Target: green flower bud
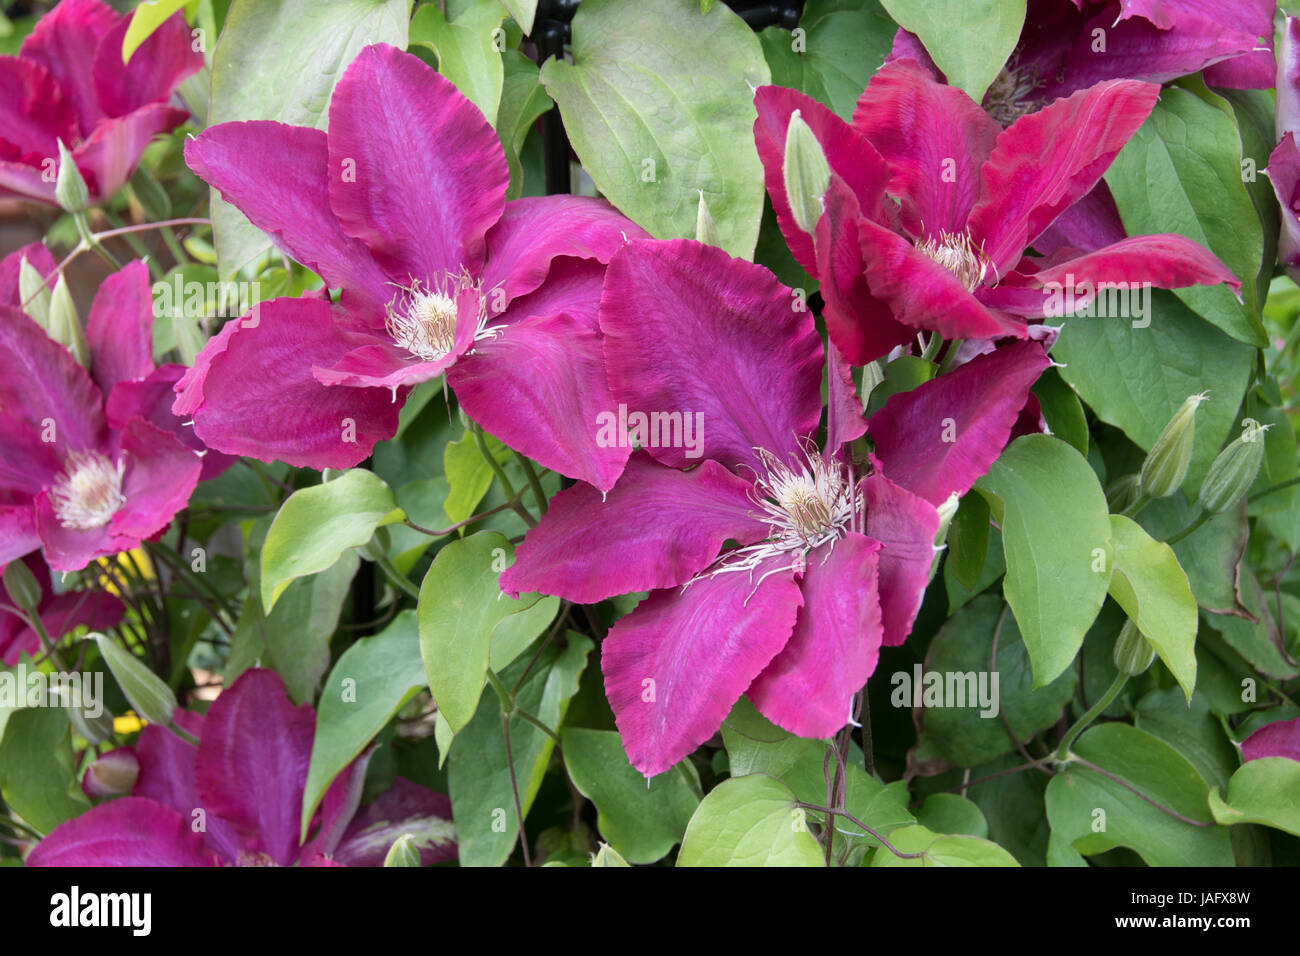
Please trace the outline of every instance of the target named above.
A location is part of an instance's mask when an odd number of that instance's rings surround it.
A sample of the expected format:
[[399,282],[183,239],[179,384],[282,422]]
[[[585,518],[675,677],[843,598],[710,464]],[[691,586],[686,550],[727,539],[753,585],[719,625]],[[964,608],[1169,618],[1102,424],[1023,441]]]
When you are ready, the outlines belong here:
[[92,634],[88,636],[96,640],[102,656],[137,715],[149,722],[164,725],[170,724],[178,705],[175,696],[170,687],[151,671],[140,659],[110,638],[102,634]]
[[419,853],[415,846],[413,837],[409,834],[404,834],[395,840],[387,854],[383,863],[383,867],[421,867],[421,862]]
[[33,612],[38,606],[42,597],[41,588],[35,577],[24,561],[14,560],[8,564],[3,573],[3,584],[15,606],[24,611]]
[[601,843],[597,853],[592,856],[592,867],[629,867],[627,861],[620,854],[607,844]]
[[88,188],[76,165],[72,155],[60,138],[58,142],[59,158],[55,192],[56,200],[65,211],[75,214],[85,211],[89,204]]
[[19,276],[19,285],[20,297],[24,312],[48,332],[49,328],[51,300],[51,291],[45,279],[35,267],[23,256],[20,261]]
[[66,702],[65,708],[73,729],[91,744],[97,744],[114,739],[113,715],[105,710],[101,710],[98,716],[92,717],[80,707]]
[[714,246],[721,247],[721,242],[716,223],[705,200],[703,191],[699,189],[699,200],[697,210],[696,238],[699,242]]
[[89,367],[90,361],[89,349],[79,315],[67,286],[64,276],[60,275],[55,285],[50,302],[48,335],[56,341],[68,348],[78,363],[85,367]]
[[1208,399],[1208,393],[1201,393],[1187,398],[1173,416],[1152,447],[1142,466],[1139,480],[1141,493],[1150,498],[1168,497],[1179,489],[1186,475],[1193,447],[1195,414],[1199,405]]
[[1207,514],[1217,514],[1235,504],[1247,491],[1255,480],[1261,465],[1265,449],[1264,435],[1269,427],[1247,417],[1243,422],[1242,434],[1222,450],[1211,465],[1199,492],[1199,503]]
[[1105,491],[1108,509],[1113,514],[1122,514],[1140,498],[1140,483],[1138,474],[1131,474],[1122,477],[1110,484]]
[[1114,645],[1113,661],[1120,673],[1130,676],[1135,676],[1147,671],[1156,656],[1154,650],[1132,620],[1127,619]]
[[830,168],[820,144],[799,111],[795,110],[791,115],[785,143],[783,174],[786,193],[793,217],[799,228],[808,233],[813,233],[822,213],[822,203],[830,181]]
[[140,768],[138,759],[132,748],[122,747],[101,755],[88,768],[83,778],[82,789],[90,797],[100,799],[129,794],[137,780]]
[[946,540],[951,523],[959,508],[959,497],[954,491],[937,509],[940,521],[933,541],[934,553],[930,574],[932,579],[937,570],[942,551],[946,545]]

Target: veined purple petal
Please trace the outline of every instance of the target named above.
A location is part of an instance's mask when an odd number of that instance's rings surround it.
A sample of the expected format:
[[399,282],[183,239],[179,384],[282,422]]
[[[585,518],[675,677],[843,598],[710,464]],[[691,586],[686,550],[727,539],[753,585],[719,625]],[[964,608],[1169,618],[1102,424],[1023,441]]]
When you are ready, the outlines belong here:
[[287,699],[282,679],[273,671],[255,668],[248,670],[213,703],[206,716],[197,755],[195,777],[197,792],[207,812],[230,822],[253,852],[264,852],[280,865],[290,865],[299,855],[299,818],[315,728],[315,714],[309,704],[294,708]]
[[25,862],[29,867],[201,867],[218,865],[216,859],[189,827],[189,823],[171,808],[142,797],[125,797],[98,806],[58,826],[30,852]]
[[732,572],[701,578],[686,588],[655,591],[610,630],[601,648],[606,693],[631,764],[649,778],[668,769],[717,732],[732,706],[789,641],[802,598],[792,570],[781,571],[780,558],[752,572]]
[[859,488],[866,505],[866,535],[882,544],[878,560],[879,591],[885,646],[901,645],[909,634],[928,584],[935,551],[933,541],[939,526],[939,515],[931,504],[891,481],[882,474],[873,474],[860,482]]
[[192,425],[187,425],[171,411],[175,398],[174,387],[188,371],[187,367],[172,362],[158,368],[144,379],[118,383],[109,395],[106,405],[106,415],[111,428],[122,431],[132,419],[140,418],[161,429],[169,432],[184,445],[200,455],[202,467],[199,480],[206,481],[219,476],[237,460],[232,456],[207,448],[195,433]]
[[[17,559],[39,548],[41,544],[35,525],[35,512],[30,502],[25,502],[20,505],[0,504],[0,568]],[[0,646],[0,660],[7,664],[13,663],[7,650]]]
[[832,342],[829,353],[826,453],[832,455],[838,454],[842,446],[862,436],[868,429],[862,413],[862,403],[856,393],[850,366]]
[[[823,351],[807,306],[765,268],[727,255],[722,249],[689,240],[639,240],[622,248],[610,263],[600,310],[610,391],[630,412],[700,414],[704,424],[703,455],[727,466],[760,468],[755,448],[765,449],[783,460],[798,453],[802,441],[815,431],[822,412],[819,387]],[[679,447],[650,447],[650,454],[666,464],[684,468],[695,461]]]
[[128,423],[121,436],[121,450],[126,460],[122,489],[126,502],[110,521],[109,529],[114,535],[143,541],[163,530],[186,504],[198,480],[202,465],[199,456],[171,433],[137,418]]
[[1242,743],[1243,758],[1248,761],[1269,757],[1285,757],[1300,762],[1300,717],[1292,720],[1278,721],[1267,725],[1256,731]]
[[58,158],[57,142],[60,138],[69,148],[80,139],[76,116],[49,70],[36,61],[12,56],[0,57],[0,157],[16,160],[25,159],[29,165],[39,166],[38,157]]
[[107,396],[118,382],[145,378],[155,369],[152,353],[153,325],[154,321],[152,291],[147,267],[143,261],[136,260],[106,279],[97,292],[87,321],[85,334],[92,356],[92,374],[102,393]]
[[[228,863],[237,863],[243,846],[242,841],[230,823],[207,812],[198,798],[195,786],[195,764],[198,748],[165,728],[152,724],[142,730],[135,747],[141,770],[132,791],[133,796],[148,798],[172,809],[188,822],[192,831],[201,820],[203,841],[211,851]],[[181,719],[183,728],[200,737],[202,722],[198,715],[186,712]]]
[[514,596],[528,591],[555,594],[578,603],[594,603],[614,595],[684,584],[712,561],[728,538],[747,546],[767,536],[767,526],[752,516],[755,509],[752,485],[711,460],[704,460],[698,468],[683,472],[657,463],[644,450],[633,453],[621,478],[605,500],[597,489],[582,482],[554,496],[547,513],[519,547],[514,564],[501,576],[501,589]]
[[106,199],[114,195],[125,183],[136,167],[146,147],[155,135],[173,130],[189,117],[186,112],[161,103],[151,103],[121,117],[102,120],[89,137],[73,150],[73,158],[87,183],[92,200]]
[[477,277],[485,256],[485,233],[502,217],[509,174],[500,142],[481,112],[447,80],[414,56],[382,43],[366,47],[354,60],[336,86],[331,103],[328,142],[331,170],[350,169],[355,175],[329,177],[329,199],[345,233],[363,241],[392,278],[400,282],[433,280],[436,276],[466,270]]
[[748,693],[755,706],[772,722],[798,736],[809,738],[828,738],[845,725],[852,716],[852,699],[875,669],[883,635],[880,600],[877,591],[879,542],[852,532],[842,539],[810,552],[800,587],[804,599],[790,641],[750,686]]
[[868,423],[867,430],[875,444],[875,456],[884,475],[892,481],[937,507],[952,494],[963,495],[989,468],[1002,451],[1031,387],[1050,362],[1037,342],[1019,342],[1000,347],[914,389],[891,396]]
[[1206,285],[1226,283],[1236,292],[1242,284],[1213,253],[1194,241],[1178,234],[1159,234],[1130,237],[1114,244],[1053,265],[1034,274],[1038,283],[1069,283],[1076,287],[1086,281],[1096,288],[1099,283],[1111,283],[1120,288],[1136,288],[1148,283],[1158,288],[1170,289],[1199,284]]
[[93,80],[99,105],[109,117],[123,116],[151,103],[168,101],[179,82],[204,67],[204,55],[193,48],[193,38],[182,14],[178,11],[161,24],[134,52],[128,64],[122,63],[122,46],[131,18],[125,16],[101,43],[93,65]]
[[334,857],[338,863],[350,866],[381,866],[393,842],[402,835],[409,834],[420,855],[421,865],[426,866],[456,858],[457,850],[450,801],[446,796],[398,776],[391,787],[365,808],[352,820]]
[[1275,115],[1275,133],[1278,140],[1283,140],[1287,133],[1300,132],[1300,17],[1286,16],[1281,34],[1282,40],[1277,61]]
[[1080,200],[1068,208],[1034,240],[1034,248],[1041,254],[1049,256],[1068,246],[1086,253],[1124,240],[1127,235],[1114,200],[1106,182],[1102,180]]
[[1270,156],[1268,167],[1265,171],[1269,178],[1280,207],[1280,227],[1278,243],[1278,259],[1293,278],[1300,275],[1300,151],[1297,147],[1294,133],[1288,132]]
[[38,62],[52,73],[75,112],[82,131],[90,131],[104,115],[98,103],[91,70],[101,41],[116,27],[122,17],[100,0],[63,0],[49,13],[39,18],[33,31],[21,44],[20,57]]

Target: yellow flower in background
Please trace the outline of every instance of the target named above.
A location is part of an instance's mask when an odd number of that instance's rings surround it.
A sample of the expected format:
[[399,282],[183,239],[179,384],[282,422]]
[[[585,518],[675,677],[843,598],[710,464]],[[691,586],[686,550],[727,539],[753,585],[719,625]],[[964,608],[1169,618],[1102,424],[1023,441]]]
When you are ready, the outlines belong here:
[[[150,560],[143,548],[137,548],[109,557],[101,557],[97,561],[100,567],[108,569],[112,566],[110,562],[115,563],[128,578],[136,576],[137,570],[147,579],[151,580],[156,576]],[[98,578],[97,585],[111,595],[120,597],[122,594],[115,575],[106,573]]]
[[148,723],[129,711],[123,715],[114,717],[113,722],[113,726],[115,734],[127,735],[139,732]]

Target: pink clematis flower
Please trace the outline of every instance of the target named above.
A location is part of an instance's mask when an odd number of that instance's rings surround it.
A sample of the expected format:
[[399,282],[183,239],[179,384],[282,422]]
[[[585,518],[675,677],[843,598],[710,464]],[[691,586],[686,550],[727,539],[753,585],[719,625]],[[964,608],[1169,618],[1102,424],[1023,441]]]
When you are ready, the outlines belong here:
[[1300,718],[1289,720],[1277,721],[1260,728],[1242,743],[1243,758],[1248,761],[1269,757],[1285,757],[1300,762]]
[[[63,635],[81,626],[100,631],[116,626],[125,612],[125,607],[117,598],[101,590],[72,591],[59,594],[54,593],[48,565],[36,554],[30,554],[22,558],[35,578],[42,595],[36,610],[47,633],[56,641]],[[9,667],[17,664],[22,654],[36,655],[41,649],[39,635],[22,619],[0,607],[0,662]]]
[[[153,311],[147,268],[136,261],[108,278],[98,292],[85,328],[91,367],[84,368],[25,313],[0,299],[0,364],[7,372],[0,380],[0,565],[41,547],[51,569],[77,571],[98,557],[129,550],[162,531],[187,502],[204,466],[193,436],[185,436],[174,417],[161,428],[156,422],[168,412],[159,401],[179,375],[179,366],[156,368],[152,356]],[[33,246],[21,251],[44,273],[54,268]],[[0,265],[0,285],[12,269]]]
[[[501,582],[505,592],[540,591],[584,604],[643,589],[651,594],[611,630],[601,651],[607,690],[631,763],[649,776],[667,769],[712,735],[743,692],[775,723],[805,737],[827,737],[847,723],[852,698],[874,670],[880,645],[901,643],[909,632],[931,572],[940,505],[968,489],[1000,453],[1032,383],[1049,363],[1037,342],[1001,348],[911,392],[892,397],[868,425],[875,447],[870,473],[858,480],[839,450],[868,430],[843,361],[832,362],[826,449],[816,450],[824,353],[810,312],[765,269],[691,240],[631,242],[611,260],[599,314],[614,399],[635,412],[697,416],[703,427],[699,453],[646,436],[608,497],[586,483],[563,490],[522,544]],[[947,419],[953,427],[952,442],[940,440]]]
[[[1103,281],[1170,288],[1226,282],[1238,290],[1241,284],[1212,253],[1187,238],[1170,234],[1132,237],[1085,254],[1066,246],[1045,258],[1026,251],[1064,211],[1089,192],[1153,107],[1159,87],[1138,81],[1116,80],[1099,83],[1021,118],[1004,131],[961,90],[940,84],[912,61],[896,61],[881,68],[860,98],[852,126],[798,91],[770,86],[757,91],[756,141],[779,224],[797,261],[821,282],[827,326],[833,341],[854,365],[871,361],[912,340],[922,328],[956,339],[1028,338],[1035,334],[1029,321],[1053,317],[1050,290],[1066,287],[1093,290]],[[782,171],[786,131],[796,110],[820,142],[832,172],[815,237],[801,230],[792,216]]]
[[597,409],[609,407],[596,315],[605,263],[626,240],[646,234],[602,200],[567,196],[505,200],[509,174],[499,139],[478,109],[420,59],[383,44],[367,47],[347,69],[333,93],[328,132],[270,122],[227,123],[211,128],[186,146],[189,165],[293,257],[342,290],[337,305],[314,299],[281,299],[262,305],[255,321],[230,322],[201,353],[192,372],[178,385],[177,414],[192,416],[198,436],[223,451],[316,468],[353,466],[396,429],[397,399],[412,385],[444,374],[466,414],[506,443],[552,469],[608,489],[622,470],[628,450],[597,446],[588,424]]
[[1267,171],[1280,207],[1281,217],[1278,248],[1279,261],[1294,280],[1300,281],[1300,152],[1295,139],[1300,130],[1300,18],[1287,16],[1283,27],[1281,47],[1277,65],[1275,127],[1279,143],[1270,156]]
[[54,204],[59,140],[70,150],[94,203],[112,196],[127,181],[152,137],[176,128],[188,118],[188,112],[168,105],[177,84],[203,66],[203,55],[192,49],[191,33],[180,13],[167,20],[133,55],[128,65],[122,62],[122,43],[130,20],[98,0],[63,0],[49,15],[42,17],[16,56],[0,56],[0,196],[17,196]]
[[393,841],[406,832],[414,835],[424,866],[456,857],[449,799],[443,795],[403,779],[358,814],[367,757],[360,758],[344,770],[327,791],[307,842],[300,842],[300,817],[317,716],[310,705],[295,707],[287,700],[282,679],[272,670],[250,669],[216,699],[206,715],[182,713],[183,727],[200,739],[197,748],[156,724],[145,728],[133,750],[140,766],[130,796],[103,803],[55,828],[28,854],[27,866],[199,866],[380,865]]

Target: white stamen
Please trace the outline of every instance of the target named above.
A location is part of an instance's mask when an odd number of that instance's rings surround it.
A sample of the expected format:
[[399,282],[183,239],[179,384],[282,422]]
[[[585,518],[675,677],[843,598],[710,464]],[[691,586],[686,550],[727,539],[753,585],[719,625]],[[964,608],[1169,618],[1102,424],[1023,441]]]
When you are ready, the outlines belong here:
[[468,288],[477,292],[478,304],[477,315],[471,318],[475,322],[474,341],[494,337],[500,330],[487,328],[486,301],[481,289],[466,272],[455,275],[442,275],[429,285],[415,278],[409,286],[402,287],[387,308],[387,329],[395,343],[421,361],[437,361],[451,353],[455,347],[458,324],[458,299]]
[[126,502],[122,492],[124,464],[119,461],[116,465],[100,452],[72,452],[66,461],[64,471],[59,474],[50,489],[49,494],[54,511],[63,527],[74,530],[87,531],[103,527]]
[[917,244],[917,249],[954,275],[968,291],[974,291],[983,281],[988,273],[989,263],[982,250],[974,248],[969,233],[953,234],[942,230],[937,237],[931,236]]

